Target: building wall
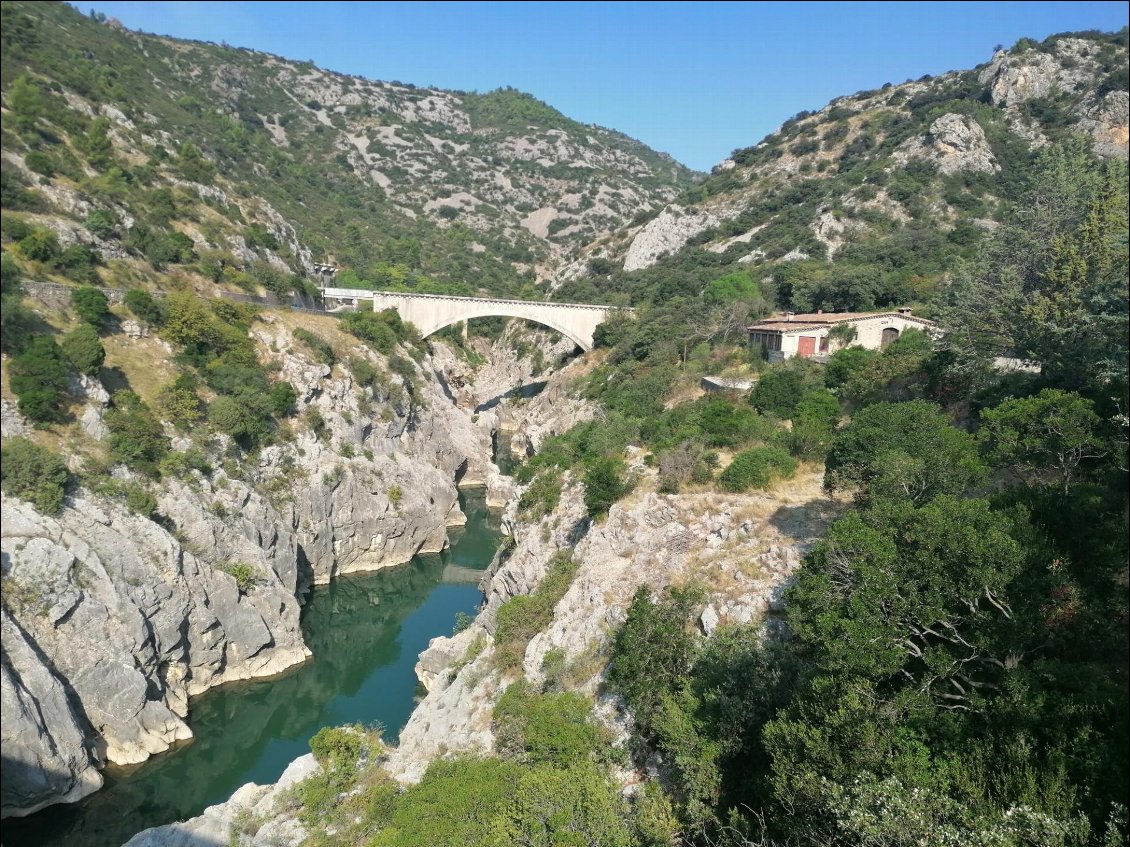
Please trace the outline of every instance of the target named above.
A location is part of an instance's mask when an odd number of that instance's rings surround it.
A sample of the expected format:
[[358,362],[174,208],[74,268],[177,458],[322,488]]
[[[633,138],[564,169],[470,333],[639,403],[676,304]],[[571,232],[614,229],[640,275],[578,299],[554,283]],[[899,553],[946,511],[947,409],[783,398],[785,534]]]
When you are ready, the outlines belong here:
[[[858,346],[879,351],[882,347],[883,330],[890,328],[896,329],[900,334],[907,329],[929,330],[927,326],[915,320],[898,315],[892,315],[875,318],[853,321],[857,334],[850,346]],[[827,337],[831,327],[821,327],[781,333],[780,351],[767,349],[767,357],[770,362],[776,362],[797,356],[801,337],[811,337],[815,339],[815,355],[829,355],[839,348],[835,342],[829,341],[826,348],[822,344]]]

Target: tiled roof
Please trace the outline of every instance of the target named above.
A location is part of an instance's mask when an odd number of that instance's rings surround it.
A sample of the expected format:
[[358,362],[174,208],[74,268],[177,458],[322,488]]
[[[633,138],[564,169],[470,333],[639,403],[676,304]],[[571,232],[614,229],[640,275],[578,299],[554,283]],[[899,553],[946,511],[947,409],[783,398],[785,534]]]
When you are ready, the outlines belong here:
[[791,321],[784,315],[775,315],[746,327],[751,331],[803,331],[828,327],[837,323],[858,321],[883,317],[899,317],[917,322],[929,326],[933,326],[933,322],[917,316],[891,311],[860,313],[841,312],[837,313],[801,313],[792,315]]
[[768,320],[759,322],[748,327],[748,331],[801,331],[815,329],[822,329],[827,327],[828,323],[808,323],[793,321],[776,321]]

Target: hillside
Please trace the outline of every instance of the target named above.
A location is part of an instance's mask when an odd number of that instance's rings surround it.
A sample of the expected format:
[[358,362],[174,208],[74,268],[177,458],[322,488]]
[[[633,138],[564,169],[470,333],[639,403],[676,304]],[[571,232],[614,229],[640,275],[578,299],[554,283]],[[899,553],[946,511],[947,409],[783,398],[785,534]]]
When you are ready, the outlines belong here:
[[616,229],[638,213],[660,207],[692,183],[693,174],[669,158],[611,130],[579,124],[526,94],[510,89],[481,94],[424,89],[400,82],[373,82],[258,52],[129,32],[114,22],[84,17],[67,5],[8,3],[3,4],[4,87],[3,176],[4,208],[25,210],[56,233],[62,246],[87,245],[109,266],[95,271],[104,278],[126,273],[115,261],[145,258],[155,269],[167,264],[245,289],[285,290],[298,282],[277,275],[306,274],[327,257],[364,279],[386,284],[415,283],[418,277],[511,294],[551,274],[563,251]]
[[[320,729],[274,786],[245,785],[220,804],[196,795],[192,820],[136,833],[132,847],[598,844],[619,847],[952,844],[1069,847],[1127,844],[1127,365],[1127,32],[1023,40],[982,67],[841,98],[732,156],[703,181],[622,135],[579,125],[515,90],[473,95],[352,79],[261,53],[137,34],[57,4],[3,3],[2,487],[3,783],[4,842],[119,845],[149,797],[67,817],[57,804],[98,798],[104,772],[142,763],[191,738],[192,699],[233,681],[270,678],[310,657],[303,605],[315,586],[443,550],[468,515],[458,489],[477,485],[502,522],[476,616],[443,614],[404,691],[412,715],[394,740],[372,725]],[[549,332],[491,317],[424,338],[392,310],[312,314],[240,296],[312,294],[316,261],[340,262],[339,283],[635,303],[598,327],[588,354]],[[745,331],[751,318],[776,309],[862,310],[899,304],[935,317],[937,333],[908,328],[876,350],[839,335],[828,356],[769,362]],[[187,797],[223,767],[220,755],[174,788]],[[751,388],[708,394],[704,376],[735,377]],[[385,652],[343,635],[322,650]],[[1035,365],[1003,374],[995,358],[1005,354]]]
[[958,260],[972,256],[984,234],[996,228],[1020,200],[1040,150],[1080,136],[1098,157],[1126,160],[1128,131],[1127,33],[1082,33],[1051,37],[1039,44],[1025,38],[981,66],[837,98],[817,112],[800,112],[755,146],[736,150],[703,182],[648,219],[593,244],[562,276],[569,280],[561,296],[598,297],[618,290],[642,297],[631,273],[651,269],[689,277],[679,288],[694,294],[707,282],[730,271],[746,271],[774,287],[778,306],[799,311],[864,309],[914,301],[927,303]]

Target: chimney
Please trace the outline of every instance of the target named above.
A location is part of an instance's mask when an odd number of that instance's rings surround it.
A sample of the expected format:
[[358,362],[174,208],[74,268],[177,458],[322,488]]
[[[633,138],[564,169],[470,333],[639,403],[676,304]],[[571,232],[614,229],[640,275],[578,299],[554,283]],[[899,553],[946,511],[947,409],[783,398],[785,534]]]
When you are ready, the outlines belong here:
[[818,315],[822,315],[823,314],[823,310],[819,308],[816,311],[817,316]]
[[899,315],[910,315],[912,311],[911,307],[900,307],[896,309]]
[[786,321],[788,322],[792,322],[794,318],[795,313],[790,311],[786,313]]

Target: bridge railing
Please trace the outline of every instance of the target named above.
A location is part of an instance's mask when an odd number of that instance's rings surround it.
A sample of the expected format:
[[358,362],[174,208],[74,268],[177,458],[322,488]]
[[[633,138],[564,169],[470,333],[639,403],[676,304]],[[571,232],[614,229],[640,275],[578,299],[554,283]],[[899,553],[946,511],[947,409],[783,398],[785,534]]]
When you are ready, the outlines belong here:
[[564,308],[590,309],[604,311],[617,311],[634,312],[634,308],[594,304],[567,303],[556,301],[523,300],[488,298],[481,298],[452,295],[414,293],[394,291],[339,288],[323,288],[323,298],[346,299],[375,299],[379,297],[455,301],[468,303],[522,306],[540,306]]

